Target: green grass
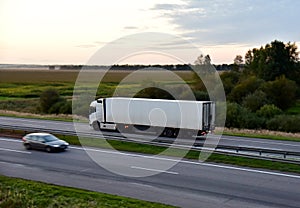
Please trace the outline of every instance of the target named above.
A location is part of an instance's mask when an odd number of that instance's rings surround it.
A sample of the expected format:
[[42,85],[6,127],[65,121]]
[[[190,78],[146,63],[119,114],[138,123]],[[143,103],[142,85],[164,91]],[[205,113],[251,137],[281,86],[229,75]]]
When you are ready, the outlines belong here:
[[102,193],[95,192],[79,189],[59,186],[38,182],[1,176],[0,177],[0,208],[26,208],[35,207],[39,208],[56,207],[84,208],[89,207],[89,208],[104,207],[112,208],[127,207],[135,208],[146,207],[156,207],[160,208],[171,207],[171,206],[124,197]]
[[3,96],[0,96],[0,101],[11,100],[17,99],[18,98],[7,97]]
[[30,113],[35,114],[33,113],[38,113],[39,103],[39,99],[37,98],[23,98],[19,99],[14,99],[0,100],[0,109],[2,110],[19,112],[28,113]]
[[73,89],[74,83],[49,82],[47,83],[1,83],[0,81],[0,95],[1,97],[12,98],[36,98],[40,96],[41,92],[42,92],[47,89],[51,88],[55,89],[63,96],[69,96],[73,94]]
[[286,113],[293,115],[295,115],[300,114],[300,100],[297,100],[296,104],[295,105],[291,107],[286,110]]

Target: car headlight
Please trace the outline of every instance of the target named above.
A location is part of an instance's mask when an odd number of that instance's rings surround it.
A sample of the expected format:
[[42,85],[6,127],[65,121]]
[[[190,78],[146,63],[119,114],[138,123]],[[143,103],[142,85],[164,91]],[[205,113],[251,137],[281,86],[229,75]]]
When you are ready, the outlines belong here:
[[58,147],[61,145],[53,145],[53,147],[57,148]]

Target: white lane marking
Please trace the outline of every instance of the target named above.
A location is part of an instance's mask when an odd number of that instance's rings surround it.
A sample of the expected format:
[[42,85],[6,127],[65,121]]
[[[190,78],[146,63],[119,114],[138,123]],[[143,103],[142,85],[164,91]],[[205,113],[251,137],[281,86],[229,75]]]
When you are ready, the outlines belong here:
[[179,174],[176,172],[162,170],[154,169],[139,167],[135,166],[131,166],[131,168],[135,169],[139,169],[144,170],[155,172],[165,173],[177,175]]
[[3,148],[0,148],[0,151],[7,151],[20,153],[27,154],[31,154],[31,152],[25,151],[16,150]]
[[145,187],[150,188],[148,187],[153,188],[155,188],[153,186],[146,184],[138,183],[132,182],[129,184],[137,185],[143,187]]
[[0,138],[0,141],[4,141],[15,142],[22,142],[22,140],[18,139],[20,140],[16,139],[10,139]]
[[134,157],[141,157],[150,159],[161,160],[169,161],[174,162],[190,164],[203,166],[220,168],[234,170],[249,172],[256,173],[271,175],[276,176],[280,176],[292,178],[300,179],[300,175],[295,175],[282,173],[267,171],[258,170],[254,169],[237,167],[232,166],[220,165],[208,163],[204,163],[191,161],[183,160],[177,159],[179,160],[169,158],[153,156],[142,155],[138,154],[125,153],[116,151],[112,151],[96,149],[89,148],[69,147],[71,148],[81,150],[93,151],[98,152],[112,154],[116,154]]

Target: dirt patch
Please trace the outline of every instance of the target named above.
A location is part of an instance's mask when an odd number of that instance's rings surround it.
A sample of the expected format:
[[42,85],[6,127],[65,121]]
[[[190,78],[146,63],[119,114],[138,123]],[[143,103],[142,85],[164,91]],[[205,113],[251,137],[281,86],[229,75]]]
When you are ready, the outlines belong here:
[[[253,129],[246,129],[228,128],[224,128],[224,132],[231,133],[247,134],[264,135],[281,136],[285,137],[300,138],[300,133],[292,133],[284,132],[274,131],[262,129],[257,130]],[[216,128],[215,132],[220,132],[221,130],[222,129]]]

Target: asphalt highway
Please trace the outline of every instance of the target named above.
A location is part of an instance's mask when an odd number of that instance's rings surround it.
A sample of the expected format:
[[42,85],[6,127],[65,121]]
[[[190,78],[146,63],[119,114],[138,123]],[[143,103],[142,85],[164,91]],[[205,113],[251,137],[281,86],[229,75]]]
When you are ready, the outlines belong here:
[[[222,145],[235,146],[250,147],[270,149],[300,152],[300,142],[284,141],[266,139],[252,138],[241,137],[229,136],[222,136],[218,144]],[[27,127],[47,129],[52,130],[50,129],[65,131],[74,131],[74,127],[73,122],[52,121],[48,120],[33,119],[29,119],[8,117],[0,117],[0,124],[9,125],[16,125],[20,127]],[[88,124],[82,123],[83,124],[78,123],[77,126],[77,131],[78,129],[82,132],[92,133],[97,134],[97,132],[91,129]],[[213,136],[208,139],[206,144],[212,143],[215,144],[217,139]],[[103,132],[103,135],[111,135],[120,136],[120,133],[114,132]],[[141,136],[133,135],[130,136],[141,138]]]
[[[71,146],[69,150],[59,153],[48,153],[41,151],[25,150],[20,139],[0,138],[0,174],[67,186],[114,194],[183,207],[268,207],[300,207],[300,175],[261,170],[209,163],[204,163],[188,160],[178,161],[174,158],[170,158],[131,153],[122,153],[109,150],[91,148],[86,150],[76,146]],[[174,166],[169,169],[163,167],[170,162],[176,162]],[[126,177],[124,173],[131,175]],[[137,159],[139,163],[134,163]]]

